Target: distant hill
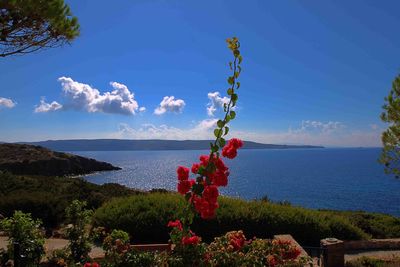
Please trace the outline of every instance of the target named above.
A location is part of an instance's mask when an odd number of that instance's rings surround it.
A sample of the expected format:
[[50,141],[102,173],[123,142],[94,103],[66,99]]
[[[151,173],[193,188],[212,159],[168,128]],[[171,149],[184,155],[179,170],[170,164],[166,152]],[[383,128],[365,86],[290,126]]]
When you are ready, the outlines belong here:
[[74,175],[91,173],[96,171],[115,170],[121,169],[108,163],[99,161],[92,159],[66,153],[52,151],[44,147],[24,144],[0,144],[0,170],[8,171],[14,174],[54,176]]
[[[114,139],[93,139],[89,140],[85,139],[78,139],[74,140],[52,140],[37,142],[31,142],[26,144],[39,145],[57,151],[120,151],[143,150],[205,150],[209,148],[211,140],[186,140],[182,141],[174,140],[136,140]],[[277,149],[324,148],[320,146],[298,145],[285,145],[263,144],[249,141],[245,141],[243,149]]]

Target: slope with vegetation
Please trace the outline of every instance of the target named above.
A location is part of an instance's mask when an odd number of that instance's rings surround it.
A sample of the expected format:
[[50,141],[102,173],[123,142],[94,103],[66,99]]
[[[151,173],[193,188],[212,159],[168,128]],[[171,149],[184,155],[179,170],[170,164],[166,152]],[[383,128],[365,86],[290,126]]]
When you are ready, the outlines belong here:
[[85,174],[97,171],[116,170],[121,169],[108,163],[66,153],[57,152],[38,146],[19,144],[0,144],[0,170],[8,171],[14,174],[42,175],[47,176],[55,176],[74,175]]

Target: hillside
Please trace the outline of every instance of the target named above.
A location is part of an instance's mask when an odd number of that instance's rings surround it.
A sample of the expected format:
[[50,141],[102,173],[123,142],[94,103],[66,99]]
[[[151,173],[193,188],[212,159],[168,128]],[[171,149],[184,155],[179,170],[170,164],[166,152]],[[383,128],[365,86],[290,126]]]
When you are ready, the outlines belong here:
[[[209,148],[211,140],[185,140],[181,141],[177,140],[135,140],[113,139],[78,139],[74,140],[52,140],[28,143],[34,145],[39,145],[57,151],[119,151],[142,150],[204,150]],[[288,149],[311,148],[324,148],[320,146],[296,145],[283,145],[265,144],[248,141],[245,141],[243,149]]]
[[40,146],[21,144],[0,144],[0,170],[8,171],[14,174],[41,175],[48,176],[57,176],[72,175],[85,174],[97,171],[116,170],[121,169],[108,163],[97,161],[93,159],[87,158],[66,153],[56,152]]

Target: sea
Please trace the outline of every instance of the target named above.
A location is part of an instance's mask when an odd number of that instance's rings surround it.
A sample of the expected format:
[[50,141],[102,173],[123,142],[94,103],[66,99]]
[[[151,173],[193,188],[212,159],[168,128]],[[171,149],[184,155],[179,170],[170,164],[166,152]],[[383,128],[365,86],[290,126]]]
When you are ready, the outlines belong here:
[[[229,185],[221,190],[222,195],[237,197],[249,200],[266,197],[273,201],[287,201],[296,206],[318,209],[349,210],[359,210],[383,213],[400,216],[400,180],[391,175],[385,174],[383,166],[377,162],[381,152],[381,148],[325,148],[323,149],[245,149],[239,151],[238,157],[232,160],[226,159],[226,165],[230,168]],[[144,190],[159,189],[176,190],[177,181],[176,170],[178,166],[185,166],[190,167],[194,162],[198,162],[199,156],[203,154],[209,154],[206,150],[170,150],[164,151],[74,151],[73,153],[111,163],[123,169],[118,171],[101,172],[84,176],[86,180],[97,184],[116,183],[130,187]]]

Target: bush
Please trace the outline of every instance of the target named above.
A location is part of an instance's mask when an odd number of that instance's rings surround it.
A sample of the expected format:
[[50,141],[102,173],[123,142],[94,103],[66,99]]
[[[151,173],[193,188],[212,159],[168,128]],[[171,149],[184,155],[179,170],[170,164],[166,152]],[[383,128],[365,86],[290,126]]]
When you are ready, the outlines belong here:
[[389,215],[376,213],[369,213],[361,211],[326,211],[327,213],[337,215],[345,218],[349,220],[353,224],[360,228],[365,232],[370,234],[374,238],[395,238],[400,237],[400,219]]
[[71,258],[76,262],[83,262],[88,259],[88,255],[91,249],[91,245],[89,241],[89,234],[86,230],[86,226],[90,223],[90,219],[92,214],[92,210],[85,210],[86,202],[82,202],[78,200],[74,200],[66,209],[66,215],[68,222],[72,224],[67,230],[67,235],[69,242],[68,247],[71,253]]
[[22,266],[37,266],[41,258],[44,254],[44,239],[42,234],[40,230],[41,221],[32,219],[30,214],[24,213],[20,211],[16,211],[12,218],[6,218],[0,221],[0,229],[4,231],[9,238],[8,251],[9,256],[11,259],[15,248],[14,244],[18,244],[19,248],[20,254],[25,256],[23,260],[20,264]]
[[0,172],[0,214],[11,217],[15,210],[32,213],[32,217],[41,219],[46,227],[55,227],[65,220],[64,210],[75,199],[86,201],[88,208],[93,209],[97,208],[103,203],[114,197],[121,196],[126,196],[142,192],[136,191],[117,184],[112,184],[96,185],[79,178],[52,177],[30,176],[18,176],[7,173]]
[[[221,197],[220,204],[216,218],[211,220],[202,220],[196,216],[191,229],[208,242],[212,241],[216,236],[220,236],[232,230],[241,229],[249,236],[256,236],[262,238],[270,238],[275,234],[287,233],[303,244],[312,245],[318,245],[320,240],[327,237],[334,237],[345,240],[351,240],[368,239],[368,235],[344,218],[326,213],[297,207],[285,206],[257,201],[247,201],[231,198]],[[94,213],[94,225],[103,226],[110,229],[121,229],[133,236],[135,242],[142,243],[168,242],[168,232],[167,223],[178,218],[182,217],[185,203],[184,198],[176,194],[168,194],[156,193],[147,195],[140,195],[116,199],[106,203]]]

